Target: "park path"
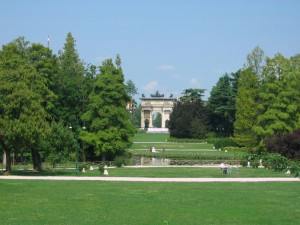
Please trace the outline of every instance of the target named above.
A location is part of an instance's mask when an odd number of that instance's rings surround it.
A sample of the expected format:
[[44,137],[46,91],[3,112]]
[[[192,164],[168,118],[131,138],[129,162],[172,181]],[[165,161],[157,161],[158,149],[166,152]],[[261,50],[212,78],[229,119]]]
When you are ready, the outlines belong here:
[[114,181],[137,182],[299,182],[300,180],[299,178],[242,178],[156,178],[134,177],[92,177],[60,176],[0,176],[0,180],[58,180],[64,180],[87,181]]

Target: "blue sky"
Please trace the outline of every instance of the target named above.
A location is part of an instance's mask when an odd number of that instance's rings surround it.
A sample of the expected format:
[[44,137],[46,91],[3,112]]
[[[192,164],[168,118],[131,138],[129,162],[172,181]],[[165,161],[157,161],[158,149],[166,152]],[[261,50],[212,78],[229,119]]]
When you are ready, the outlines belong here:
[[177,98],[184,89],[191,88],[201,88],[206,89],[205,98],[209,96],[212,87],[224,73],[235,72],[244,66],[247,54],[258,44],[264,51],[266,56],[272,57],[279,52],[288,57],[300,53],[300,1],[294,0],[226,0],[132,0],[47,0],[2,0],[0,4],[0,45],[6,44],[20,36],[25,36],[26,40],[47,45],[47,36],[50,35],[50,47],[56,55],[62,49],[68,32],[71,32],[76,40],[77,49],[81,59],[88,63],[99,65],[104,58],[115,58],[116,54],[120,54],[122,61],[122,65],[126,80],[130,79],[135,83],[139,93],[147,96],[158,91],[167,95],[172,94]]

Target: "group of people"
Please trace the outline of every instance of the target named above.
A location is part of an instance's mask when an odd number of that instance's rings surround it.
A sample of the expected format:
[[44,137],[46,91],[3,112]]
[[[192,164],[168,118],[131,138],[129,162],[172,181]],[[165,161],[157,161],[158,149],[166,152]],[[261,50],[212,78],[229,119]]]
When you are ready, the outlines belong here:
[[231,165],[227,166],[223,163],[220,164],[221,173],[224,174],[232,174],[232,169]]

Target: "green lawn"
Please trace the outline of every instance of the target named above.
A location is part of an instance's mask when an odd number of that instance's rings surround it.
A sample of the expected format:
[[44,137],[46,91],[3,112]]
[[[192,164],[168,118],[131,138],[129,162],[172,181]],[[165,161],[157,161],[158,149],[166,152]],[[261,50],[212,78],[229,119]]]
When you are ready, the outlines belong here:
[[169,133],[138,133],[136,134],[135,135],[133,141],[136,142],[165,142],[170,137]]
[[[123,168],[108,168],[109,176],[114,177],[167,177],[174,178],[178,177],[182,178],[183,177],[193,178],[202,177],[204,178],[235,177],[291,177],[288,175],[286,175],[284,171],[277,171],[264,169],[242,168],[237,169],[233,167],[231,175],[222,175],[219,168],[213,168],[191,167],[158,167],[140,168],[136,168],[127,167]],[[42,173],[38,173],[30,171],[14,171],[14,175],[20,175],[51,176],[75,176],[74,170],[57,170],[55,174],[50,171],[47,171]],[[102,176],[98,170],[90,171],[84,173],[80,172],[78,176]]]
[[134,182],[71,181],[36,181],[0,180],[0,187],[1,197],[0,212],[1,224],[10,225],[41,225],[50,224],[60,225],[70,224],[74,225],[107,224],[114,225],[127,224],[131,225],[168,224],[188,225],[197,224],[275,224],[299,224],[300,216],[300,201],[299,190],[300,186],[298,182],[237,183],[162,183],[148,182],[144,183]]
[[158,150],[161,151],[164,149],[167,151],[173,150],[171,151],[183,151],[181,150],[187,151],[191,151],[206,150],[215,151],[217,150],[213,149],[213,144],[203,143],[180,143],[166,142],[162,143],[146,142],[140,142],[136,143],[133,143],[130,149],[147,150],[151,147],[155,147],[157,151]]

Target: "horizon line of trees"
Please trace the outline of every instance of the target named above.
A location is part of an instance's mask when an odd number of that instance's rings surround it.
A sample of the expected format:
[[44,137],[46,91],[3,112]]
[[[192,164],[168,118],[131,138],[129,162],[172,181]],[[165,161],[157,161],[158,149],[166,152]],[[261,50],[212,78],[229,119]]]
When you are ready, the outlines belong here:
[[[79,57],[76,47],[76,42],[71,33],[68,33],[64,47],[57,55],[53,54],[51,49],[40,44],[27,42],[23,36],[1,47],[0,54],[0,149],[6,154],[6,171],[11,172],[11,153],[15,154],[17,161],[32,161],[34,169],[38,171],[43,170],[42,163],[46,160],[53,165],[68,160],[74,160],[79,158],[83,161],[94,159],[110,160],[125,153],[125,149],[130,145],[134,134],[140,123],[141,107],[137,105],[133,97],[137,93],[137,89],[131,80],[125,82],[120,55],[116,56],[115,60],[109,59],[104,60],[100,66],[84,63]],[[265,56],[261,48],[257,47],[247,57],[247,63],[243,68],[234,73],[223,75],[212,89],[207,103],[202,100],[204,89],[187,89],[183,91],[183,95],[176,104],[168,122],[171,136],[179,138],[206,138],[213,135],[220,137],[230,137],[240,146],[245,146],[260,151],[264,149],[267,142],[270,147],[278,138],[293,132],[298,135],[296,131],[300,126],[300,54],[296,55],[288,59],[279,53],[272,58]],[[129,103],[130,107],[126,109]]]
[[274,143],[284,136],[292,133],[299,134],[296,130],[300,128],[300,54],[287,58],[278,52],[273,58],[264,56],[263,50],[257,45],[247,56],[247,63],[243,68],[234,73],[223,75],[212,89],[207,102],[202,101],[203,89],[188,89],[183,91],[183,95],[175,106],[170,118],[170,136],[177,138],[194,138],[198,139],[206,138],[210,136],[229,137],[233,140],[240,146],[247,147],[259,152],[265,151],[266,143],[271,146],[272,139]]
[[129,112],[126,108],[127,103],[133,100],[133,96],[137,90],[132,81],[125,81],[121,65],[121,57],[117,55],[115,61],[108,59],[104,60],[100,66],[84,63],[79,57],[76,47],[76,42],[71,33],[68,32],[63,50],[59,51],[57,55],[53,54],[52,50],[40,44],[28,42],[22,36],[3,46],[0,52],[0,152],[5,152],[6,158],[6,172],[11,172],[11,154],[14,153],[15,159],[23,162],[32,161],[34,170],[43,171],[42,162],[47,161],[54,165],[65,161],[79,159],[84,160],[94,158],[104,159],[111,158],[124,153],[125,149],[131,142],[135,129],[131,121]]

